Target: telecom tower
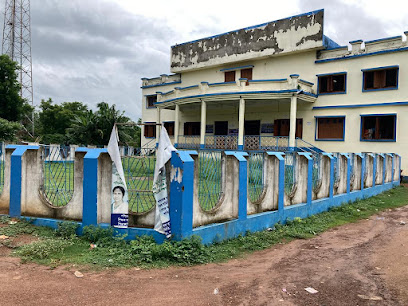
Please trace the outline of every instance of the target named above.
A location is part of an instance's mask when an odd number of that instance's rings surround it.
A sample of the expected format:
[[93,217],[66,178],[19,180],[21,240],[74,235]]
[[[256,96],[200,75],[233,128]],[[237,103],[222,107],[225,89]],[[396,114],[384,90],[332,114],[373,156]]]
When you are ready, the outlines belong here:
[[31,36],[30,13],[30,0],[5,0],[5,6],[4,21],[2,47],[2,54],[7,54],[14,61],[18,63],[20,67],[19,72],[19,80],[22,87],[21,89],[20,96],[33,106],[32,68],[31,49]]

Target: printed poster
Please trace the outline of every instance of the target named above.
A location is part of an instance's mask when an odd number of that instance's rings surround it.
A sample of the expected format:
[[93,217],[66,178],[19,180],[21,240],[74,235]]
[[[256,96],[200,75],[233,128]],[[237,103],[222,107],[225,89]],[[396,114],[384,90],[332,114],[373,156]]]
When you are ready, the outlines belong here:
[[118,143],[119,142],[118,133],[116,125],[114,125],[110,138],[108,146],[108,152],[112,160],[112,169],[111,212],[111,226],[118,228],[128,228],[128,196],[127,187],[124,174]]

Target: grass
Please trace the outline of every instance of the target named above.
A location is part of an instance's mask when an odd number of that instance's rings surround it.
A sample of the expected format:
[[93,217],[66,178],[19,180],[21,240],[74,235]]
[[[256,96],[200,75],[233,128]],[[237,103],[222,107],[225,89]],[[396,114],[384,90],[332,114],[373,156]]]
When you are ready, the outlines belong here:
[[[83,237],[77,237],[75,233],[76,227],[73,223],[62,222],[56,231],[40,227],[36,227],[25,221],[12,222],[8,217],[1,217],[0,235],[6,235],[12,238],[22,234],[29,234],[39,236],[39,240],[16,249],[13,254],[20,257],[23,261],[34,262],[51,266],[71,264],[81,265],[90,269],[98,269],[108,267],[129,267],[136,266],[144,268],[166,267],[173,265],[181,266],[225,261],[232,258],[241,257],[251,252],[268,248],[278,243],[288,242],[294,239],[309,239],[329,229],[348,223],[367,218],[384,210],[403,206],[408,204],[408,188],[397,187],[378,196],[333,208],[326,212],[303,219],[297,218],[290,220],[284,225],[276,224],[273,230],[246,234],[237,238],[207,246],[202,245],[198,236],[178,242],[168,241],[160,245],[156,244],[152,238],[145,236],[133,241],[125,241],[123,237],[112,237],[113,229],[103,229],[92,226],[84,229]],[[5,245],[5,240],[0,240]]]

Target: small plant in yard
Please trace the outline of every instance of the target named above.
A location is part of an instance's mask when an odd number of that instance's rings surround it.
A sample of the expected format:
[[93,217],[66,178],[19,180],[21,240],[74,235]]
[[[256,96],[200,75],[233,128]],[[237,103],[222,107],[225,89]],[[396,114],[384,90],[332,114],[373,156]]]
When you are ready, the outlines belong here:
[[83,227],[83,236],[76,237],[77,223],[71,222],[61,222],[56,230],[47,229],[33,226],[30,222],[21,220],[17,221],[6,217],[0,217],[0,223],[7,225],[0,227],[0,235],[15,236],[22,234],[31,234],[40,236],[40,240],[18,248],[14,254],[21,257],[25,261],[31,261],[51,265],[66,264],[70,263],[86,265],[96,267],[126,267],[137,266],[149,268],[173,265],[190,265],[223,261],[236,257],[242,256],[252,251],[265,249],[277,243],[286,242],[296,239],[307,239],[315,236],[333,227],[363,219],[386,209],[407,205],[408,189],[403,187],[397,187],[378,196],[332,208],[326,212],[303,219],[299,218],[287,220],[285,224],[275,224],[273,229],[254,233],[247,233],[236,238],[206,246],[202,244],[201,238],[195,236],[181,241],[167,241],[158,245],[151,236],[143,236],[131,241],[126,241],[124,236],[115,236],[114,228],[103,228],[95,226]]

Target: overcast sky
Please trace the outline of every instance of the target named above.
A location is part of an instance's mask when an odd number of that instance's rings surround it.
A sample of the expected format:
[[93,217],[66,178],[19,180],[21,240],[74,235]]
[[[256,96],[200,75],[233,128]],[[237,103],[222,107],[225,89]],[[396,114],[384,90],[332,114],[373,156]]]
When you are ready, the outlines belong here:
[[[403,34],[408,28],[408,2],[392,0],[286,0],[229,1],[211,0],[203,1],[165,0],[145,1],[123,0],[31,0],[32,59],[33,69],[34,104],[38,105],[42,99],[52,98],[54,102],[59,103],[66,101],[81,101],[94,108],[97,103],[103,101],[116,105],[135,121],[141,116],[141,77],[152,78],[164,73],[170,74],[170,46],[176,44],[278,19],[318,9],[325,8],[325,34],[340,44],[345,45],[349,41],[359,39],[368,40]],[[3,24],[4,0],[2,4],[1,25]]]

